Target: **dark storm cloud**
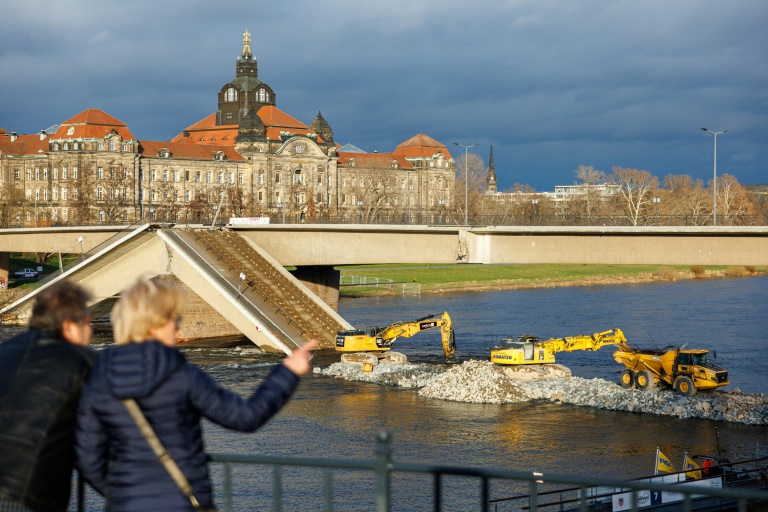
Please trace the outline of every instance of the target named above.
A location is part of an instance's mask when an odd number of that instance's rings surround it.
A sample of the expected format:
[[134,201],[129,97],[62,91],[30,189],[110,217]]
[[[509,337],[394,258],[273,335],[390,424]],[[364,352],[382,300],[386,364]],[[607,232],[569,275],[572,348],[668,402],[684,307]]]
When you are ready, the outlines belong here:
[[612,166],[645,168],[660,178],[669,173],[684,173],[709,180],[712,167],[712,137],[698,128],[730,131],[718,141],[718,173],[732,173],[743,183],[767,182],[764,165],[768,156],[768,65],[766,61],[768,6],[763,0],[692,0],[631,2],[623,0],[450,1],[326,2],[268,2],[136,1],[127,3],[75,0],[56,2],[2,2],[3,28],[0,37],[0,127],[28,134],[69,118],[88,107],[99,107],[127,123],[137,138],[164,140],[216,110],[216,92],[234,76],[234,62],[241,49],[244,29],[250,31],[261,78],[277,92],[278,107],[308,124],[321,109],[342,144],[349,142],[367,150],[389,151],[416,133],[427,133],[457,152],[450,142],[481,143],[477,153],[487,159],[489,144],[493,144],[501,189],[521,181],[542,190],[573,182],[576,166],[584,163],[609,172]]

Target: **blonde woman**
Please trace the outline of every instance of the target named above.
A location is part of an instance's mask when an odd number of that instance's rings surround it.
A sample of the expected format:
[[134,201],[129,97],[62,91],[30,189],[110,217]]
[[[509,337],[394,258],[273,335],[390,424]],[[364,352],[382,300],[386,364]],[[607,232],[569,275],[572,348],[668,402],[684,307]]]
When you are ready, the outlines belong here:
[[219,387],[198,367],[186,361],[184,355],[175,348],[175,337],[184,305],[184,296],[178,288],[168,284],[141,279],[121,295],[111,314],[116,345],[101,352],[81,398],[78,420],[76,449],[78,470],[87,482],[106,498],[108,512],[147,511],[189,511],[194,509],[150,448],[121,400],[134,398],[153,429],[192,486],[195,495],[203,507],[213,507],[212,495],[199,420],[204,417],[227,428],[252,432],[269,420],[290,398],[301,376],[310,370],[311,351],[317,343],[312,341],[297,349],[275,368],[250,397],[244,398]]

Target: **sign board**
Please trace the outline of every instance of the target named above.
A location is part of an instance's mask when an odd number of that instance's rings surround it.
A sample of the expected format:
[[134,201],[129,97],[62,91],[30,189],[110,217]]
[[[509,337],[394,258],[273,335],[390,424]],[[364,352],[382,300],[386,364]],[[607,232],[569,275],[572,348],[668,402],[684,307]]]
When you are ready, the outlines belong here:
[[229,218],[229,225],[251,225],[270,224],[270,217],[248,217],[246,218]]
[[[664,492],[643,490],[637,492],[637,509],[682,501],[684,497],[683,493],[671,492]],[[700,480],[693,480],[678,484],[682,488],[688,489],[695,488],[722,489],[722,477]],[[632,492],[623,492],[612,497],[613,502],[612,511],[618,511],[628,510],[632,509]],[[693,494],[691,499],[701,498],[706,496]],[[662,483],[671,483],[664,480]],[[673,477],[678,475],[669,475]]]
[[37,272],[41,272],[43,271],[43,267],[41,266],[37,266]]

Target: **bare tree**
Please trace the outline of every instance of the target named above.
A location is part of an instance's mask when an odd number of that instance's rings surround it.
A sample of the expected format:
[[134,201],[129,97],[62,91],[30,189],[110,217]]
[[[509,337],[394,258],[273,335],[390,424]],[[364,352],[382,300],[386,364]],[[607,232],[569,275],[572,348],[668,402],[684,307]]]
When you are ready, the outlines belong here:
[[645,170],[641,170],[618,167],[612,169],[611,181],[620,187],[620,192],[622,200],[622,208],[629,221],[634,225],[638,225],[641,216],[646,208],[650,205],[652,200],[651,191],[658,188],[658,179]]
[[596,186],[605,180],[605,172],[596,169],[591,165],[587,166],[580,164],[575,173],[577,178],[584,187],[585,192],[576,203],[583,203],[584,207],[583,210],[587,217],[593,216],[593,205],[595,204]]
[[109,175],[97,183],[106,189],[103,192],[103,202],[101,206],[108,222],[116,222],[124,218],[126,211],[126,207],[131,204],[130,192],[131,190],[131,179],[127,170],[123,169],[117,169],[113,167],[109,170]]
[[660,198],[662,211],[678,217],[684,218],[686,223],[697,225],[703,225],[711,215],[711,201],[701,179],[695,180],[687,175],[667,175],[664,179],[664,191]]
[[179,191],[175,187],[171,181],[162,181],[155,189],[156,218],[158,218],[165,222],[172,222],[176,220],[176,216],[180,209],[179,200]]
[[247,216],[248,197],[242,187],[235,185],[230,185],[227,189],[227,209],[228,213],[235,217],[243,217]]
[[209,200],[206,192],[202,191],[198,191],[187,205],[187,215],[189,219],[201,223],[212,218],[213,206]]
[[74,219],[76,223],[85,224],[90,224],[94,218],[94,210],[92,206],[96,203],[96,175],[91,167],[85,167],[76,171],[73,168],[73,173],[72,180],[74,184],[71,202],[74,212]]
[[741,185],[735,177],[729,174],[723,174],[718,181],[718,188],[717,192],[718,202],[718,214],[722,214],[723,218],[727,219],[731,222],[748,214],[751,206],[746,189]]
[[[379,161],[369,159],[366,163],[368,167],[360,170],[357,175],[356,186],[353,190],[361,208],[361,221],[367,223],[372,222],[382,214],[392,209],[393,192],[397,189],[395,180],[391,176],[391,158],[382,156]],[[404,205],[408,205],[408,198],[412,196],[411,180],[418,179],[417,176],[408,176],[405,181],[406,186],[403,190],[402,201]]]
[[6,228],[17,223],[17,217],[21,217],[23,211],[24,199],[23,191],[19,189],[12,183],[5,184],[0,192],[0,227]]
[[472,215],[476,215],[481,212],[483,202],[482,198],[486,187],[486,177],[487,169],[482,158],[474,153],[467,153],[465,159],[465,155],[461,155],[456,161],[455,167],[456,171],[456,177],[454,183],[453,203],[457,216],[463,215],[466,210]]

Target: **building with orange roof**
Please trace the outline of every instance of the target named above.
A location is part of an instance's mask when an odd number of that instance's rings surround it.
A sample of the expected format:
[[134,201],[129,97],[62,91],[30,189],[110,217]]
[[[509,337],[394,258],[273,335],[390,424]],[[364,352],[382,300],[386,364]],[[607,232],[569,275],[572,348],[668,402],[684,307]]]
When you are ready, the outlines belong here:
[[242,51],[235,61],[235,77],[217,91],[217,110],[183,130],[169,141],[138,140],[126,124],[100,109],[90,108],[38,134],[22,135],[0,129],[0,225],[42,225],[53,223],[133,222],[146,218],[176,222],[209,220],[213,215],[225,190],[222,216],[274,216],[282,211],[282,219],[295,220],[316,215],[340,215],[372,222],[385,216],[399,216],[405,222],[429,221],[449,207],[454,180],[454,160],[444,145],[424,134],[415,135],[397,146],[392,153],[367,153],[349,144],[350,151],[340,151],[331,127],[320,111],[309,126],[277,108],[276,92],[259,78],[257,61],[251,52],[249,32],[245,31]]

